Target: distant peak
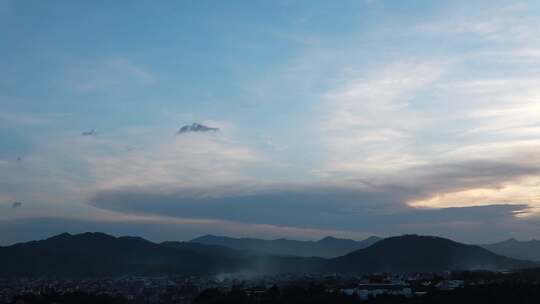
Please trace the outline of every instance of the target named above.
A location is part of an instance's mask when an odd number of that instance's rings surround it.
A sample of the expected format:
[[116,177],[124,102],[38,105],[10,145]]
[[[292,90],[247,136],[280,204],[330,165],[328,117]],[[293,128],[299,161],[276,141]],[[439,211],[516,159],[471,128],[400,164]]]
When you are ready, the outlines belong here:
[[54,240],[70,238],[74,235],[71,234],[66,232],[59,234],[51,237],[46,240]]
[[198,237],[198,239],[209,238],[219,238],[222,236],[219,236],[211,234],[208,234],[204,235],[200,237]]
[[208,240],[212,240],[220,238],[222,238],[222,237],[210,234],[208,234],[198,237],[195,238],[190,241],[193,242]]
[[349,239],[333,237],[334,236],[327,236],[316,242],[319,243],[331,245],[341,244],[350,243],[356,243],[356,241]]
[[383,238],[376,236],[371,236],[361,241],[361,243],[363,243],[367,245],[371,245],[376,243],[382,240],[383,240]]
[[323,238],[319,241],[327,241],[338,240],[338,238],[331,236],[327,236]]
[[377,236],[371,236],[367,238],[363,241],[375,241],[382,240],[382,238]]
[[105,233],[99,232],[85,232],[83,233],[75,234],[67,233],[63,233],[46,239],[46,241],[83,241],[100,240],[104,240],[109,239],[107,240],[117,239],[117,237]]

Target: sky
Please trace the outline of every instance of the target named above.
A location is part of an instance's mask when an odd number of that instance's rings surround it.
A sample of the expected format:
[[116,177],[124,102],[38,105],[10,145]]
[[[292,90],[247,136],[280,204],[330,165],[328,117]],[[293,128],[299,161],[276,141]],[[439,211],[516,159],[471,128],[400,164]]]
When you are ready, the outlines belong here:
[[100,231],[117,235],[137,235],[153,240],[186,240],[205,234],[267,238],[318,239],[328,235],[358,239],[373,235],[388,236],[410,233],[436,235],[468,243],[488,243],[512,237],[525,240],[540,236],[540,3],[536,1],[387,1],[383,0],[327,1],[306,0],[244,1],[80,1],[0,0],[0,245],[43,238],[62,232]]

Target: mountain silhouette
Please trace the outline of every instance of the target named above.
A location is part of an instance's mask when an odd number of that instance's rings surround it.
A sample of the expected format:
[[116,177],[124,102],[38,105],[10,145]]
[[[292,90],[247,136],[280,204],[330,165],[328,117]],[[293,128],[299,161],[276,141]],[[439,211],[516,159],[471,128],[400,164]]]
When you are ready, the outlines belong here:
[[348,239],[341,239],[328,236],[318,241],[302,241],[283,239],[267,240],[252,238],[234,238],[221,236],[207,235],[192,240],[189,242],[211,245],[216,245],[228,247],[239,250],[272,255],[286,255],[304,257],[316,257],[331,258],[340,256],[356,250],[365,248],[382,239],[377,237],[373,236],[362,241],[356,241]]
[[[523,268],[537,266],[533,263],[504,257],[477,246],[465,245],[442,238],[410,235],[383,239],[366,248],[354,251],[341,257],[329,259],[317,257],[301,257],[289,255],[274,255],[246,250],[240,250],[218,245],[208,245],[195,242],[165,242],[157,244],[138,237],[116,237],[101,233],[86,233],[74,235],[65,233],[43,240],[17,244],[0,248],[0,277],[88,277],[134,275],[160,275],[177,274],[196,275],[226,273],[283,274],[284,273],[332,273],[355,274],[374,272],[411,272],[478,269],[495,270]],[[315,243],[333,243],[339,239],[326,238]]]
[[537,265],[531,262],[512,259],[491,252],[478,246],[468,245],[463,244],[439,237],[411,235],[406,235],[384,239],[367,248],[353,252],[330,261],[324,270],[342,273],[389,272],[437,272],[451,270],[500,270],[533,267]]
[[484,248],[498,254],[513,258],[520,259],[530,260],[535,261],[540,261],[540,240],[520,241],[512,238],[501,242],[490,244],[480,245]]
[[201,274],[219,271],[234,271],[236,266],[240,265],[240,261],[223,256],[216,259],[214,254],[206,253],[188,248],[171,248],[153,243],[142,238],[130,237],[121,237],[117,238],[103,233],[86,233],[75,235],[65,233],[44,240],[18,244],[0,248],[0,274],[7,276],[100,276],[130,274],[137,274],[146,275],[176,273]]

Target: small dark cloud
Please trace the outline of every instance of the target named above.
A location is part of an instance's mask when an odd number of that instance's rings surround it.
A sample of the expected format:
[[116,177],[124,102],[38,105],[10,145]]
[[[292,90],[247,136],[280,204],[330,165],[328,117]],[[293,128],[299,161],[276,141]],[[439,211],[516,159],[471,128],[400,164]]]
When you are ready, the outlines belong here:
[[17,201],[12,203],[12,208],[18,208],[22,207],[22,202]]
[[22,157],[18,156],[20,157],[17,157],[17,161],[20,161],[18,162],[22,161]]
[[190,132],[207,132],[211,131],[214,132],[219,131],[219,128],[206,126],[201,124],[195,123],[194,123],[190,125],[185,125],[180,128],[177,133],[178,134],[182,134]]
[[85,131],[80,134],[83,136],[93,136],[97,135],[97,132],[95,130],[91,130],[89,131]]

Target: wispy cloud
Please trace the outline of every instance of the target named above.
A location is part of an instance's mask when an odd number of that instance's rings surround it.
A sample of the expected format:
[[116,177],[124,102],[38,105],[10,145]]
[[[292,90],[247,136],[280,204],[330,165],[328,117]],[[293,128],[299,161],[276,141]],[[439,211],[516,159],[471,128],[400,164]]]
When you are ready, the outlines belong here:
[[34,113],[12,112],[0,112],[0,122],[10,125],[16,125],[23,126],[21,125],[31,126],[35,126],[53,123],[67,118],[71,115],[67,113],[60,113],[38,114]]
[[516,3],[500,7],[492,7],[485,9],[480,13],[476,9],[464,14],[460,11],[459,13],[454,13],[451,18],[446,18],[440,21],[420,25],[415,29],[422,33],[428,34],[445,35],[474,35],[478,38],[482,38],[490,41],[494,41],[510,43],[538,43],[538,21],[534,14],[528,14],[529,5],[524,3]]
[[259,163],[262,159],[256,152],[239,144],[222,139],[198,136],[199,137],[178,137],[141,151],[133,151],[128,154],[111,156],[88,155],[83,158],[102,186],[107,188],[125,185],[130,186],[156,184],[168,187],[167,185],[207,185],[242,179],[241,168],[247,165]]
[[94,63],[82,64],[71,69],[68,74],[68,81],[77,91],[86,92],[104,89],[117,88],[122,86],[139,85],[148,85],[155,82],[155,77],[149,72],[135,64],[131,61],[124,58],[120,58]]
[[390,169],[398,169],[418,163],[419,161],[411,149],[415,134],[427,125],[430,120],[429,116],[419,111],[411,104],[416,96],[441,77],[447,67],[446,63],[412,62],[399,62],[387,65],[372,74],[362,75],[355,79],[352,79],[342,86],[330,92],[325,96],[323,105],[324,109],[323,123],[319,125],[318,130],[330,157],[328,165],[332,171],[363,170],[375,169],[379,170]]

